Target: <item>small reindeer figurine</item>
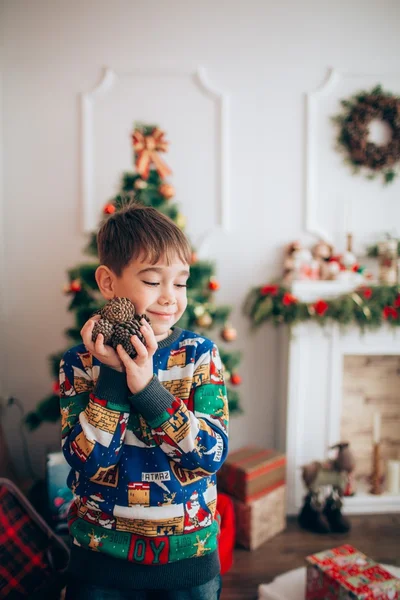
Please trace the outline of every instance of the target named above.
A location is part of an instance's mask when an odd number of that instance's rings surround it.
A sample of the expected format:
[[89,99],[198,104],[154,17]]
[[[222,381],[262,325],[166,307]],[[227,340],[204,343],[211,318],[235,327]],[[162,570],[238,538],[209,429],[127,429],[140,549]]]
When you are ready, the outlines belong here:
[[302,467],[302,479],[308,491],[304,504],[299,515],[299,524],[304,528],[318,533],[339,532],[347,532],[350,528],[350,522],[340,513],[343,506],[342,499],[345,494],[350,495],[351,482],[350,478],[355,466],[355,461],[348,442],[341,442],[329,448],[338,450],[336,457],[322,462],[314,461]]

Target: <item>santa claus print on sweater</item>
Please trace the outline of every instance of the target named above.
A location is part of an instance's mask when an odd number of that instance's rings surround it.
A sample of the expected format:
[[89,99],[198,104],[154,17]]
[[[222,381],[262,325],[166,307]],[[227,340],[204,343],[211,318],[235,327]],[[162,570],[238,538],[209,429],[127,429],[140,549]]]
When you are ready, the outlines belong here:
[[208,509],[200,505],[198,492],[196,491],[191,494],[189,500],[185,504],[184,508],[185,512],[184,525],[184,531],[195,531],[211,524],[212,522],[212,517]]

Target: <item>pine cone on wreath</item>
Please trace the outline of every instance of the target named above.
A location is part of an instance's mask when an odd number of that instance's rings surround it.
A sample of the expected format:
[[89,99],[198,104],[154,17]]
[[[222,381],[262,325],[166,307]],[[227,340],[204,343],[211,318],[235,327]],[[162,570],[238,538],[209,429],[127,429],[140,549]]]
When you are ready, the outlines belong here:
[[140,330],[141,325],[140,321],[144,318],[150,325],[150,321],[146,315],[140,315],[135,313],[135,308],[132,302],[127,298],[114,298],[95,314],[100,314],[101,318],[94,326],[92,334],[92,341],[95,342],[100,332],[104,337],[104,343],[111,346],[115,349],[120,343],[132,359],[138,354],[130,341],[131,335],[137,335],[141,342],[145,345],[145,339]]

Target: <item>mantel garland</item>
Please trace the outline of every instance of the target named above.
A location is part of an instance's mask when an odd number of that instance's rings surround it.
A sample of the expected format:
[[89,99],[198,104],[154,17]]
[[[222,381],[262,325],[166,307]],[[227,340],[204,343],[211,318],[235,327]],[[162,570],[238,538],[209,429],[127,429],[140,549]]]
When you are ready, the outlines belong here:
[[250,318],[253,328],[257,328],[265,322],[270,322],[277,326],[282,324],[293,325],[303,322],[312,321],[323,325],[329,322],[336,322],[342,325],[356,324],[361,330],[376,329],[386,323],[393,327],[400,327],[400,285],[390,286],[370,286],[366,285],[358,288],[351,292],[326,300],[322,298],[314,302],[303,302],[291,293],[290,289],[279,284],[272,283],[264,286],[254,288],[249,292],[244,307],[245,314]]
[[[331,119],[339,126],[339,133],[337,138],[338,148],[346,154],[345,161],[352,166],[354,172],[358,173],[362,167],[367,170],[367,178],[373,179],[381,173],[385,184],[392,182],[399,173],[400,157],[400,98],[382,89],[381,85],[377,85],[370,91],[361,91],[347,100],[340,100],[344,111]],[[391,128],[391,138],[387,144],[382,145],[376,144],[368,140],[369,126],[372,120],[379,120],[384,122]]]

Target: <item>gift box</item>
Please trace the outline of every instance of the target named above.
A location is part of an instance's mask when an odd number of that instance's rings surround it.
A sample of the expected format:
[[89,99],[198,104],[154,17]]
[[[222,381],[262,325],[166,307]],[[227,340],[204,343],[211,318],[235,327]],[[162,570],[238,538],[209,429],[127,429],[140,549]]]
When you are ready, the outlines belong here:
[[259,498],[279,487],[285,483],[285,476],[286,460],[285,455],[280,452],[273,449],[262,449],[254,447],[245,447],[233,452],[229,454],[225,462],[218,473],[218,485],[220,490],[245,503],[250,502]]
[[234,556],[234,551],[236,535],[235,528],[235,516],[233,502],[231,498],[227,495],[222,493],[218,493],[217,498],[217,510],[221,518],[220,525],[220,533],[218,537],[218,546],[221,569],[221,576],[226,573],[232,568]]
[[312,555],[307,557],[306,600],[318,600],[322,598],[326,600],[396,600],[400,599],[400,579],[396,578],[381,566],[351,545],[342,545],[342,546]]
[[250,550],[253,550],[286,528],[286,516],[285,499],[286,485],[282,484],[279,487],[257,499],[247,503],[234,499],[235,516],[236,524],[236,543]]

